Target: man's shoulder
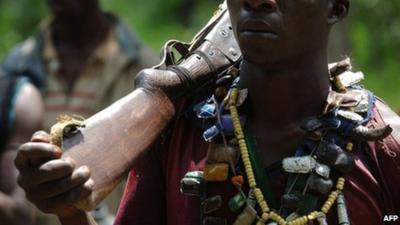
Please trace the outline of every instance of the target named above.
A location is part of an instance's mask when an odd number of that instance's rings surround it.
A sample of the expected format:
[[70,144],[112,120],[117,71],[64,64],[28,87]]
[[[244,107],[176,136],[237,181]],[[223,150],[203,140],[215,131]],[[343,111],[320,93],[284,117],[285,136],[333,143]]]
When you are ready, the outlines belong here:
[[368,124],[368,128],[381,128],[388,125],[394,130],[387,137],[379,141],[368,142],[367,152],[370,157],[370,166],[377,175],[378,176],[378,180],[382,185],[385,196],[387,196],[387,204],[389,208],[385,210],[398,209],[400,208],[400,192],[398,192],[398,187],[400,183],[400,117],[387,105],[381,99],[377,98],[373,108],[373,115]]
[[116,16],[111,14],[106,15],[112,19],[114,24],[113,28],[115,33],[115,36],[121,49],[127,57],[134,61],[138,59],[142,43],[133,30],[123,21]]
[[29,77],[32,81],[38,88],[42,87],[44,83],[42,63],[42,54],[43,42],[44,40],[42,31],[39,30],[31,36],[15,46],[9,52],[6,56],[1,64],[1,69],[8,75],[25,76]]
[[389,147],[397,149],[400,155],[400,119],[399,115],[392,110],[382,99],[378,98],[375,102],[374,107],[373,113],[374,111],[373,121],[371,122],[371,126],[375,126],[379,127],[387,125],[391,126],[393,130],[390,136],[392,141],[393,142],[388,142],[391,146]]
[[22,64],[25,63],[28,58],[31,57],[36,54],[42,44],[41,32],[38,32],[21,42],[14,46],[9,52],[5,58],[4,62],[5,66],[22,67]]

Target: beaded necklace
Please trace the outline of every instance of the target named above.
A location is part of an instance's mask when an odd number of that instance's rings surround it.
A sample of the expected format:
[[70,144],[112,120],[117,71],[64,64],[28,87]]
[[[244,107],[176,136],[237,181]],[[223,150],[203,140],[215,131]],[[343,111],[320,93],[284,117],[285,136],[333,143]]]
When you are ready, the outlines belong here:
[[338,178],[335,191],[332,191],[325,203],[321,209],[321,211],[315,211],[309,214],[310,215],[303,216],[292,221],[286,221],[282,216],[275,212],[270,209],[267,203],[261,190],[257,187],[257,183],[254,174],[249,155],[248,149],[246,144],[245,137],[243,130],[240,123],[238,111],[236,107],[238,94],[238,89],[233,87],[229,102],[229,108],[231,115],[235,132],[235,135],[238,141],[242,159],[244,164],[248,182],[250,189],[254,192],[257,202],[261,209],[262,213],[258,220],[257,225],[263,225],[270,220],[277,222],[280,225],[303,225],[308,223],[308,221],[316,220],[318,218],[325,217],[328,212],[339,195],[341,195],[344,187],[345,182],[345,178],[342,177]]
[[[283,169],[295,178],[288,182],[289,191],[293,189],[300,175],[307,175],[303,182],[306,186],[300,196],[304,198],[307,188],[324,195],[330,193],[320,208],[316,207],[318,197],[313,194],[309,194],[312,204],[307,210],[300,210],[299,205],[304,207],[307,203],[304,199],[300,201],[296,193],[291,195],[285,194],[280,198],[290,202],[286,205],[282,204],[280,210],[272,209],[266,199],[265,193],[266,187],[265,182],[258,175],[256,179],[254,168],[257,169],[253,147],[249,141],[251,135],[242,128],[243,117],[239,116],[238,107],[246,100],[247,90],[239,88],[239,77],[233,76],[233,81],[228,82],[230,86],[229,91],[223,91],[218,87],[211,97],[195,106],[194,110],[208,127],[202,136],[205,140],[211,142],[207,157],[207,163],[203,171],[194,171],[187,173],[181,182],[181,190],[184,194],[200,197],[202,224],[226,224],[226,219],[207,216],[221,207],[221,196],[215,196],[208,198],[206,194],[206,183],[226,181],[230,170],[233,176],[230,180],[239,192],[228,202],[232,213],[242,209],[233,225],[252,225],[255,220],[257,225],[275,225],[303,225],[313,221],[318,221],[320,225],[327,225],[326,216],[336,201],[337,205],[338,219],[340,224],[349,224],[343,191],[345,184],[344,174],[350,172],[355,164],[351,152],[354,145],[362,141],[377,140],[382,139],[391,133],[389,127],[371,130],[362,125],[371,118],[371,109],[375,99],[372,93],[367,91],[357,84],[359,80],[359,73],[346,72],[335,76],[332,80],[332,86],[336,91],[331,91],[327,99],[327,106],[322,116],[306,119],[301,128],[308,133],[306,139],[311,141],[311,146],[305,156],[296,153],[296,157],[286,158],[282,161]],[[235,169],[239,162],[240,156],[246,177],[241,176]],[[249,186],[249,191],[247,197],[242,189],[245,178]],[[331,167],[338,175],[334,184],[330,177]],[[217,100],[216,93],[225,93],[224,98]],[[287,211],[287,216],[281,213],[282,205]],[[237,156],[234,150],[236,145],[238,149]],[[234,137],[229,142],[227,137]],[[345,93],[338,93],[344,89]],[[290,205],[294,201],[296,206]],[[215,121],[210,123],[204,121]]]

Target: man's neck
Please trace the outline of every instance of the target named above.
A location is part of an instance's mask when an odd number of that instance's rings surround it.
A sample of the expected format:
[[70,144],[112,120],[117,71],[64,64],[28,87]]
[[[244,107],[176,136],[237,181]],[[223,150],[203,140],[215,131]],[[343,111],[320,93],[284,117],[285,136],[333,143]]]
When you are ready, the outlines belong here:
[[248,88],[251,107],[252,119],[262,122],[269,122],[263,126],[271,128],[280,127],[298,122],[308,116],[318,115],[322,112],[326,98],[328,94],[330,85],[329,80],[327,61],[325,54],[313,54],[313,57],[299,57],[298,61],[290,63],[279,68],[265,68],[249,63],[245,59],[241,67],[241,81],[244,87]]
[[252,122],[252,127],[255,137],[264,165],[268,165],[291,155],[305,133],[300,128],[301,122],[307,117],[321,114],[330,88],[327,60],[325,54],[313,54],[312,57],[298,57],[298,61],[285,64],[287,66],[270,68],[260,67],[250,63],[245,60],[241,66],[241,82],[244,87],[248,88],[249,92],[250,117]]

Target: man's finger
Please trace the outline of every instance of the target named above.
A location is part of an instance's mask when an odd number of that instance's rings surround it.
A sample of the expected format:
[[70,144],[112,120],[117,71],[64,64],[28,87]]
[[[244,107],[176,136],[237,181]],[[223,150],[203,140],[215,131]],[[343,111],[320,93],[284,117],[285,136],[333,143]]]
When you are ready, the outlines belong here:
[[[19,176],[18,181],[21,186],[29,190],[31,187],[48,182],[64,178],[72,174],[75,166],[73,162],[68,160],[62,159],[52,160],[44,164],[37,168],[33,168],[23,171]],[[86,168],[85,170],[82,170],[83,175],[87,177],[87,180],[90,175],[89,169]]]
[[84,184],[77,187],[76,187],[67,193],[62,194],[52,198],[47,199],[43,201],[37,203],[38,208],[47,213],[54,213],[59,212],[69,206],[85,198],[90,195],[93,189],[94,185],[94,181],[90,179]]
[[31,138],[31,142],[39,142],[50,143],[51,139],[51,137],[47,132],[43,131],[38,131],[34,133]]
[[71,176],[68,176],[59,180],[50,182],[44,183],[41,185],[35,186],[34,190],[31,191],[35,193],[31,198],[40,199],[50,198],[53,197],[60,195],[69,191],[80,185],[81,185],[88,181],[90,177],[90,173],[88,168],[85,166],[83,166],[74,171]]
[[19,147],[17,155],[15,159],[15,163],[16,167],[20,170],[30,167],[39,165],[46,161],[60,158],[63,152],[57,147],[53,145],[45,143],[38,143],[30,142],[25,144],[24,144]]

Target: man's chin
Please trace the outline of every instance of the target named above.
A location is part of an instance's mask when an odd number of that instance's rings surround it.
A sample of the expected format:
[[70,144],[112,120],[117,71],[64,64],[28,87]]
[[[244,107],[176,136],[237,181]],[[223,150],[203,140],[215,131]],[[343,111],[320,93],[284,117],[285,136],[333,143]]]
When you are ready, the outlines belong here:
[[252,64],[262,65],[267,64],[274,63],[272,62],[276,61],[275,56],[271,51],[263,50],[259,48],[258,51],[256,50],[257,49],[248,51],[244,50],[242,51],[243,57],[243,59]]

